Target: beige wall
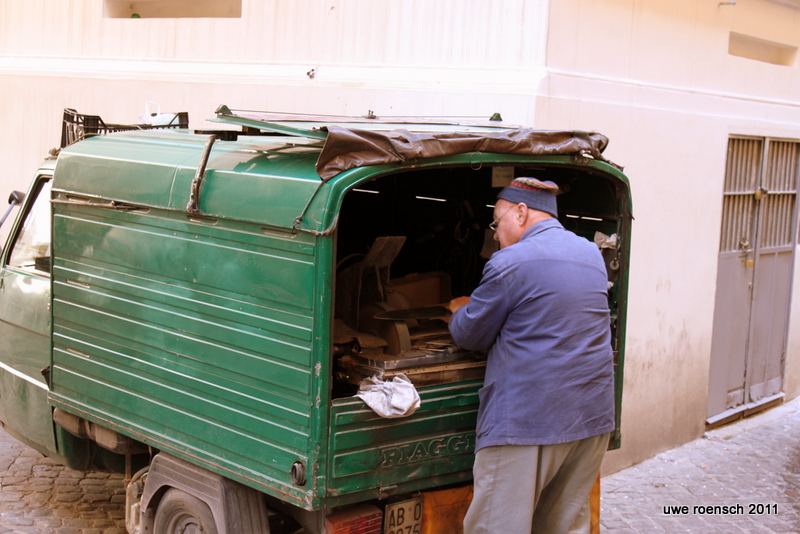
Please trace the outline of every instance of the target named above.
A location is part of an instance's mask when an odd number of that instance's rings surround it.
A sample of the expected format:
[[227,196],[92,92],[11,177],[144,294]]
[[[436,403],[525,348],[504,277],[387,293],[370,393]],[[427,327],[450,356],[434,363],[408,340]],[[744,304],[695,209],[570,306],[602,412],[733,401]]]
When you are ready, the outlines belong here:
[[[0,155],[5,163],[0,192],[24,187],[43,154],[58,142],[60,111],[67,106],[117,122],[136,121],[147,100],[159,102],[164,110],[189,112],[195,128],[221,103],[235,108],[360,115],[372,110],[381,115],[488,115],[499,110],[507,121],[543,128],[599,130],[612,139],[605,156],[624,166],[633,186],[634,216],[622,449],[608,455],[604,470],[608,473],[700,436],[704,430],[723,182],[728,135],[745,134],[800,139],[800,76],[797,65],[778,65],[728,54],[730,32],[795,48],[800,45],[800,10],[765,0],[739,0],[735,6],[721,6],[717,0],[558,0],[444,1],[300,0],[242,0],[242,18],[208,19],[104,19],[102,0],[0,2],[0,118]],[[790,335],[785,390],[789,398],[800,393],[800,329]],[[800,299],[793,299],[792,324],[800,320]]]
[[[730,31],[800,47],[800,10],[761,1],[739,2],[734,6],[720,6],[718,2],[679,0],[670,2],[569,0],[551,3],[547,74],[535,114],[538,127],[597,128],[612,139],[605,155],[623,166],[633,185],[634,217],[629,313],[623,408],[623,447],[607,456],[603,471],[610,472],[697,437],[704,431],[722,199],[728,135],[745,134],[800,139],[800,77],[797,66],[779,66],[727,54]],[[789,398],[800,393],[800,335],[791,335],[785,389]],[[799,299],[793,299],[794,317],[800,310]]]
[[[204,122],[221,103],[236,108],[324,114],[365,115],[371,110],[380,115],[473,115],[487,118],[497,111],[513,123],[530,124],[535,103],[533,96],[544,71],[548,3],[544,0],[506,0],[500,4],[458,0],[394,0],[380,3],[366,0],[242,0],[242,18],[105,19],[103,0],[31,0],[0,2],[0,101],[5,103],[0,110],[0,157],[6,164],[0,176],[0,192],[24,188],[43,155],[58,143],[61,112],[66,106],[87,114],[97,114],[110,122],[137,122],[147,100],[158,102],[164,111],[188,111],[192,128],[209,127]],[[0,238],[4,238],[7,226],[0,229]]]
[[[119,59],[144,58],[159,60],[222,61],[251,62],[257,64],[295,64],[308,68],[321,65],[391,68],[396,66],[429,67],[456,69],[462,66],[516,67],[542,61],[541,16],[548,3],[535,0],[505,0],[490,6],[482,0],[415,0],[371,2],[364,0],[244,0],[242,18],[211,18],[121,19],[103,17],[103,0],[27,0],[23,2],[4,2],[0,46],[4,51],[35,56],[96,57]],[[195,0],[182,0],[189,6]]]

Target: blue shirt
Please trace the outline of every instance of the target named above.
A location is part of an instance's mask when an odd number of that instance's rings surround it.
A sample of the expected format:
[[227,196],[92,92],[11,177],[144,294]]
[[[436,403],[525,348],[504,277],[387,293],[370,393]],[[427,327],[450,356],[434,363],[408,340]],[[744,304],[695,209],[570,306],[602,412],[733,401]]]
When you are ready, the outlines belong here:
[[455,313],[449,323],[454,342],[468,350],[489,350],[484,386],[479,392],[480,403],[478,416],[476,449],[498,445],[542,445],[570,442],[614,430],[613,362],[605,264],[595,244],[568,231],[555,219],[546,219],[527,229],[519,242],[496,252],[485,266],[481,283],[471,296],[470,302]]

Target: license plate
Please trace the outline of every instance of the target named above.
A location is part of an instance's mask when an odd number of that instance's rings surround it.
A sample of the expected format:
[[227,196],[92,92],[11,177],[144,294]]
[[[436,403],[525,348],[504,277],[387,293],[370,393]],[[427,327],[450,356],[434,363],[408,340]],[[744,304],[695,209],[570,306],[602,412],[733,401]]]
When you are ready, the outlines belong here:
[[421,534],[422,530],[423,496],[412,499],[386,505],[384,519],[384,534]]

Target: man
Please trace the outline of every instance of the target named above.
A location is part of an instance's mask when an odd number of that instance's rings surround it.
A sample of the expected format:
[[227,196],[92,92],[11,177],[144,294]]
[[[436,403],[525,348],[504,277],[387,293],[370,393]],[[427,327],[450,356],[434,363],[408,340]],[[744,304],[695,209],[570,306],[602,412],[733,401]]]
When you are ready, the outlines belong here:
[[613,371],[606,269],[596,245],[564,229],[557,219],[556,184],[531,178],[518,178],[500,192],[494,210],[495,221],[490,225],[501,248],[486,264],[480,285],[471,296],[451,300],[450,330],[455,342],[466,350],[489,350],[484,387],[480,390],[474,480],[474,498],[464,522],[465,534],[502,534],[590,532],[589,493],[597,477],[614,423]]

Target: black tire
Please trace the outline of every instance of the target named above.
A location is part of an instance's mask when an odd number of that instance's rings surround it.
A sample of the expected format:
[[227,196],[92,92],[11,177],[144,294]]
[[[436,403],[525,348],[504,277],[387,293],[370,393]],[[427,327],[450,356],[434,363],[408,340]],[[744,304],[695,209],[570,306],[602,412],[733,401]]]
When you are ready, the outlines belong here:
[[157,508],[154,526],[154,534],[217,534],[217,530],[213,515],[208,505],[199,499],[183,491],[174,488],[167,491]]

